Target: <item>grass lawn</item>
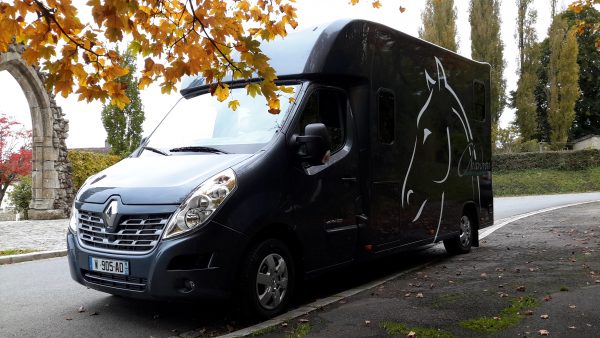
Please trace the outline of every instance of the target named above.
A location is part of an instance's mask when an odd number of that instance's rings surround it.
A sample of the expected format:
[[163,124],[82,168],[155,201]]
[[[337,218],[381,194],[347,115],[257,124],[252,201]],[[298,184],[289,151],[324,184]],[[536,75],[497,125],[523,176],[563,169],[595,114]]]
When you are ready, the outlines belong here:
[[569,193],[600,191],[600,167],[595,167],[584,170],[572,171],[566,171],[547,169],[535,169],[519,171],[497,171],[493,173],[493,187],[495,196],[539,195],[544,194]]
[[8,249],[4,250],[0,250],[0,256],[12,255],[30,253],[35,252],[40,250],[26,249]]

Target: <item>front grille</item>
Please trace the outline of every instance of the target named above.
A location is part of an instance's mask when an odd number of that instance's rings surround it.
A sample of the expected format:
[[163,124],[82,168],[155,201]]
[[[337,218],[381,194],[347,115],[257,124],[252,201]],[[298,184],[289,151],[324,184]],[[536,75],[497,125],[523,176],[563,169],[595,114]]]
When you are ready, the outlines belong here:
[[105,223],[100,213],[96,213],[84,211],[80,211],[78,219],[78,237],[82,246],[102,251],[116,253],[126,253],[143,254],[152,250],[157,244],[168,222],[169,214],[137,215],[124,215],[120,217],[118,226],[112,231],[107,230]]
[[122,289],[141,292],[145,290],[147,282],[147,278],[141,278],[128,276],[116,275],[84,270],[81,270],[83,276],[86,281],[91,283]]

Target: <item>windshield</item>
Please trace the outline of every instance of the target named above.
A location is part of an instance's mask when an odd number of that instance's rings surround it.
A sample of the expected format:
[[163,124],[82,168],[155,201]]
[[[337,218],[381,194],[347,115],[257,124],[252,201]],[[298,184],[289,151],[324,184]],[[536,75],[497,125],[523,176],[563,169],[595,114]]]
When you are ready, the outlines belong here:
[[[182,152],[209,153],[248,153],[257,151],[265,144],[269,142],[275,133],[279,130],[288,110],[290,103],[287,97],[281,97],[280,113],[276,115],[268,113],[268,107],[265,97],[258,95],[253,98],[248,95],[245,88],[231,89],[230,97],[225,102],[220,102],[208,93],[189,99],[184,98],[180,99],[152,134],[145,148],[144,155],[169,155]],[[232,100],[237,100],[240,104],[235,111],[227,105]],[[292,85],[294,92],[298,91],[299,85]]]

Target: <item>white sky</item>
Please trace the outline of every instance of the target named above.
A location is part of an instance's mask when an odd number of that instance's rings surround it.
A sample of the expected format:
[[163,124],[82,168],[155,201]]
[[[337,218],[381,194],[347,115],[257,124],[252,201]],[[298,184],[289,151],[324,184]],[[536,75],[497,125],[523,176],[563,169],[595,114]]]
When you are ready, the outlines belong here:
[[[297,0],[299,31],[304,27],[343,18],[360,18],[378,22],[417,37],[417,31],[421,24],[420,14],[424,6],[425,0],[382,0],[383,7],[379,9],[372,8],[370,0],[362,0],[358,6],[349,6],[349,0]],[[66,143],[69,148],[88,147],[103,147],[106,136],[100,117],[102,106],[99,102],[86,103],[77,101],[77,95],[72,95],[66,99],[57,95],[57,102],[62,108],[69,122],[69,136]],[[505,47],[504,56],[507,63],[504,74],[507,81],[507,93],[515,89],[517,80],[517,44],[514,35],[515,31],[516,7],[515,0],[502,0],[501,13],[502,24],[501,32]],[[17,83],[7,71],[1,71],[0,76],[0,113],[14,116],[19,121],[31,129],[31,120],[26,99]],[[163,95],[156,84],[141,92],[146,118],[144,125],[144,135],[149,133],[178,98],[180,94]],[[469,0],[455,0],[458,14],[457,23],[459,39],[459,53],[470,58],[470,26],[468,20],[468,8]],[[538,12],[537,31],[539,40],[545,39],[550,21],[550,8],[548,0],[534,0],[534,5]],[[506,108],[500,120],[501,126],[506,126],[514,117],[513,111]],[[571,0],[559,0],[558,7],[564,9]],[[74,5],[87,2],[82,0],[74,0]],[[407,9],[403,14],[399,12],[400,5]]]

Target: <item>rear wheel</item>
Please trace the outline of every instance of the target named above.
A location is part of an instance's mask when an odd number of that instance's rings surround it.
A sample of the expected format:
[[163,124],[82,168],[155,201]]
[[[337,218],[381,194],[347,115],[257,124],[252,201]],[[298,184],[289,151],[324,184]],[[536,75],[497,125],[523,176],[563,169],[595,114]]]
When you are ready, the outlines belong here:
[[464,213],[460,219],[460,232],[458,236],[453,238],[449,239],[443,241],[445,248],[449,254],[464,254],[470,252],[472,245],[473,241],[474,227],[474,223],[471,217],[468,213]]
[[285,243],[277,239],[267,239],[254,246],[246,257],[242,270],[240,282],[241,297],[243,301],[244,311],[247,315],[264,319],[273,317],[283,312],[288,305],[293,294],[295,286],[295,265],[291,254]]

